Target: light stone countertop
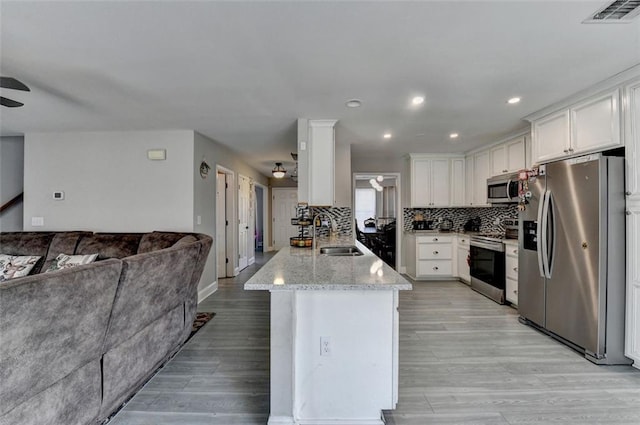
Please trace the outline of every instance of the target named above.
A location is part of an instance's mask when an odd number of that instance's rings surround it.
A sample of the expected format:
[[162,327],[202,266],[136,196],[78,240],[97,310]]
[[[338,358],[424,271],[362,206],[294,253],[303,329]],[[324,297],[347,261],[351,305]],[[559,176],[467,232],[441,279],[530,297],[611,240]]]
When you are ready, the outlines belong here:
[[[318,238],[316,251],[306,248],[284,247],[243,285],[245,290],[398,290],[412,290],[411,283],[376,256],[362,244],[351,237],[342,238]],[[343,245],[356,245],[364,255],[360,256],[330,256],[323,254],[319,254],[319,248],[325,246],[341,246]]]

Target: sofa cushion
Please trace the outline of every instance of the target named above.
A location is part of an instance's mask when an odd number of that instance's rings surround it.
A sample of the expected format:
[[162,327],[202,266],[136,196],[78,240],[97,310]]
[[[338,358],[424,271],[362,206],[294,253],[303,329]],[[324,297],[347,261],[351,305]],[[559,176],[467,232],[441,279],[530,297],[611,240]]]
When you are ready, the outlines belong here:
[[41,273],[49,269],[56,258],[61,253],[75,253],[77,245],[81,237],[92,235],[92,232],[74,231],[70,231],[66,232],[56,232],[51,240],[48,252],[43,265],[42,264]]
[[0,254],[0,282],[14,278],[27,276],[41,257],[39,256],[19,256]]
[[45,261],[50,243],[55,234],[51,232],[7,232],[5,233],[0,233],[0,250],[3,254],[24,256],[27,255],[34,255],[43,257],[35,264],[30,274],[36,274],[40,272]]
[[111,259],[86,266],[54,273],[33,275],[0,283],[0,416],[24,402],[90,361],[100,358],[104,339],[122,267],[121,260]]
[[67,269],[75,267],[81,265],[89,264],[95,261],[98,255],[99,254],[83,255],[68,255],[61,252],[51,264],[49,268],[44,272],[46,273],[55,271],[63,269]]
[[147,233],[142,236],[138,250],[138,254],[161,250],[172,246],[185,237],[190,236],[195,239],[192,235],[188,235],[184,233],[170,232],[161,232],[155,231],[151,233]]
[[83,236],[78,243],[76,250],[74,254],[91,254],[98,253],[98,260],[110,258],[123,258],[134,255],[137,253],[142,234],[140,233],[97,233],[89,235]]

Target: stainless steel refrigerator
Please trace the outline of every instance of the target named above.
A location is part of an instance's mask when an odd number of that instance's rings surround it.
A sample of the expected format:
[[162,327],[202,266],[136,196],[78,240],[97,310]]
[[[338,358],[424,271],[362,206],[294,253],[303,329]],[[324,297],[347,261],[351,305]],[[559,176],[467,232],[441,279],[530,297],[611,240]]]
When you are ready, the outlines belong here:
[[595,154],[539,166],[539,176],[530,178],[528,184],[529,202],[519,216],[519,302],[518,309],[522,321],[539,328],[584,354],[587,359],[599,364],[626,364],[631,363],[624,355],[625,263],[624,176],[624,158]]

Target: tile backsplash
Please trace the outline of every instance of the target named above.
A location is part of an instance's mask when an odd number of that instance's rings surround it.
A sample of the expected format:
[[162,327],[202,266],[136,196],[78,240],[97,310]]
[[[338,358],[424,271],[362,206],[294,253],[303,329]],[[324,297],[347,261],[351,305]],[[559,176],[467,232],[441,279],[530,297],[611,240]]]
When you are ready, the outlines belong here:
[[480,217],[481,223],[480,232],[505,232],[501,224],[495,224],[496,219],[509,218],[518,218],[517,204],[508,204],[504,206],[477,208],[403,208],[404,230],[412,230],[414,217],[416,213],[422,213],[425,220],[436,220],[448,218],[453,221],[453,230],[461,230],[467,221],[476,217]]
[[[326,213],[332,218],[335,223],[337,232],[339,235],[350,236],[353,234],[352,223],[352,209],[348,207],[311,207],[311,215],[312,217],[319,213]],[[328,231],[325,227],[318,231],[318,235],[328,235]]]

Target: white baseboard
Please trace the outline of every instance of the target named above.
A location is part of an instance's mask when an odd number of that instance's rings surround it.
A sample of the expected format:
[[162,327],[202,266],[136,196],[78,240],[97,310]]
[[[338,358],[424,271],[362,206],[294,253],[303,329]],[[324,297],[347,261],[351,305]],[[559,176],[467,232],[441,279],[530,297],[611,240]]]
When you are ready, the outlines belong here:
[[398,273],[402,274],[406,274],[407,273],[406,270],[406,266],[399,266],[397,270],[398,272]]
[[267,425],[296,425],[295,421],[294,421],[293,417],[285,416],[274,416],[270,415],[268,420]]
[[267,248],[266,246],[266,251],[264,252],[269,252],[274,251],[274,247],[272,246],[268,246]]
[[212,294],[216,292],[218,288],[218,284],[217,280],[198,291],[198,303],[202,302],[203,300]]
[[[383,420],[378,418],[366,419],[335,419],[300,419],[295,423],[298,425],[385,425]],[[269,425],[272,423],[269,421]]]
[[248,265],[251,265],[255,263],[255,255],[254,257],[250,257],[248,260]]

